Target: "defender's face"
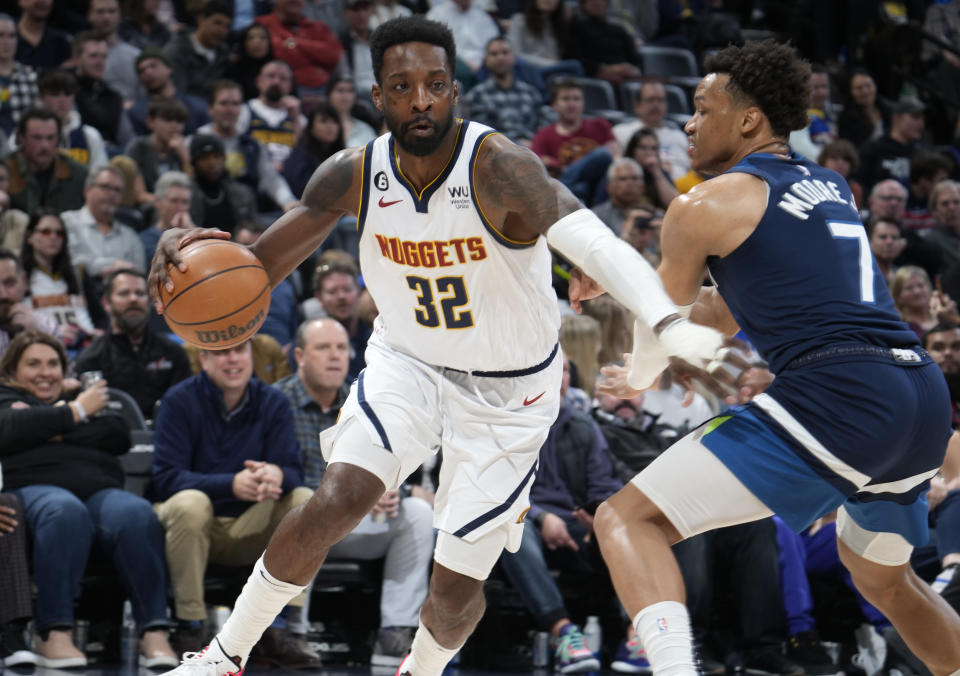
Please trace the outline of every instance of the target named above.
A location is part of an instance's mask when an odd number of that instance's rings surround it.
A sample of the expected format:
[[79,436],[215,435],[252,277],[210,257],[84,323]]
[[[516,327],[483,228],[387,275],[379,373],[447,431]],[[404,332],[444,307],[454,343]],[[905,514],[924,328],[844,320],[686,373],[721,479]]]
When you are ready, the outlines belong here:
[[458,100],[458,92],[442,47],[425,43],[412,42],[392,46],[385,51],[380,84],[373,89],[373,99],[378,109],[384,113],[387,126],[402,149],[411,155],[423,157],[434,153],[444,141],[453,126],[454,110]]
[[694,98],[695,112],[683,130],[688,136],[688,152],[693,170],[719,172],[725,170],[733,159],[739,147],[741,139],[739,131],[741,112],[725,89],[730,77],[725,74],[710,73],[706,75],[698,86]]

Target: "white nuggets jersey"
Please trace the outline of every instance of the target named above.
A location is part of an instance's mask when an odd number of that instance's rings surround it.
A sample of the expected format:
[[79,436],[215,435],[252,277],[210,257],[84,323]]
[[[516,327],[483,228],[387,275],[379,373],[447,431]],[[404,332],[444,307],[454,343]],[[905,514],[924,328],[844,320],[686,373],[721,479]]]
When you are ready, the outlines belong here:
[[454,130],[458,137],[452,155],[438,177],[418,194],[398,165],[394,141],[389,133],[367,144],[363,159],[363,186],[357,225],[361,232],[360,259],[364,280],[380,312],[374,329],[386,344],[431,365],[468,371],[499,372],[527,369],[548,359],[557,343],[560,320],[556,296],[551,285],[551,257],[544,237],[527,242],[511,241],[486,220],[476,198],[474,168],[478,152],[486,138],[496,131],[465,119]]

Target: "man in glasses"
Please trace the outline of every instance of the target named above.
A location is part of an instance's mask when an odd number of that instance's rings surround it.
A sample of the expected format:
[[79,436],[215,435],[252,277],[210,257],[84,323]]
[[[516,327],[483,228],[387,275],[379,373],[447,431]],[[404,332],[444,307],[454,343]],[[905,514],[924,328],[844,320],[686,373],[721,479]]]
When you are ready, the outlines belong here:
[[68,230],[70,254],[74,264],[83,265],[88,274],[98,277],[123,269],[132,269],[142,273],[146,270],[143,244],[134,230],[116,220],[115,215],[120,202],[124,184],[123,174],[113,165],[104,165],[88,175],[84,189],[84,203],[81,208],[64,212],[62,218]]

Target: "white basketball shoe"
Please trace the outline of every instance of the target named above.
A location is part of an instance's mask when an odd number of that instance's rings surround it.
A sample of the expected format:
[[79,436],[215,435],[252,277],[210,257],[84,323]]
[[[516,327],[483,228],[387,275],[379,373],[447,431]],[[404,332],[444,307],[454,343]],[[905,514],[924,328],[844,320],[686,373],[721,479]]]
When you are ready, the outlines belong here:
[[218,639],[214,637],[210,644],[199,652],[188,652],[183,654],[181,665],[161,676],[241,676],[244,670],[241,658],[237,656],[229,656],[222,647]]

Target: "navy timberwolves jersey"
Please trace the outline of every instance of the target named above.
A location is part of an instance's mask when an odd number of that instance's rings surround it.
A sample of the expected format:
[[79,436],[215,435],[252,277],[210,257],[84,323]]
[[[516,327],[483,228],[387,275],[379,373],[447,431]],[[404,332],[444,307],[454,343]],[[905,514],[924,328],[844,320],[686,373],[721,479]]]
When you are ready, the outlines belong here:
[[767,209],[753,233],[735,250],[724,258],[711,258],[708,262],[710,273],[737,322],[775,373],[804,353],[841,342],[853,342],[885,347],[907,347],[917,344],[916,336],[900,319],[889,294],[887,285],[873,258],[866,233],[848,185],[840,175],[793,154],[789,160],[769,154],[754,154],[746,157],[728,171],[752,174],[766,181],[768,192]]

